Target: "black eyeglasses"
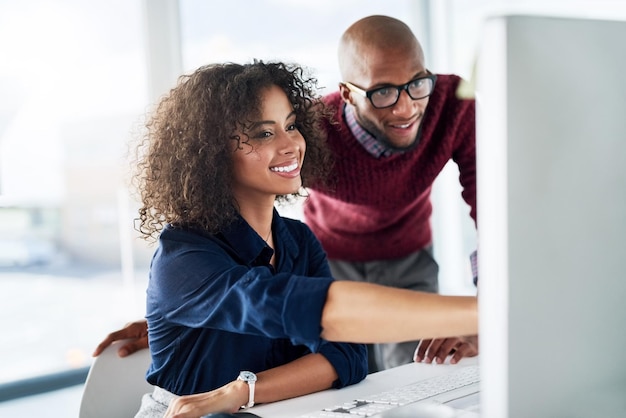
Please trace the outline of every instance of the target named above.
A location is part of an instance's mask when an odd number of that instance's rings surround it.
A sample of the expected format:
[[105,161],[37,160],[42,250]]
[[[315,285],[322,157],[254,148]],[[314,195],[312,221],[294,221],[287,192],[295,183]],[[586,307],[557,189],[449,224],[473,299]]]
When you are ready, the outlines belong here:
[[348,89],[361,95],[368,98],[374,108],[380,109],[390,107],[395,105],[399,99],[400,95],[403,90],[414,100],[422,99],[431,95],[435,85],[436,79],[436,75],[429,73],[428,75],[416,78],[403,85],[398,86],[394,85],[390,85],[369,90],[365,90],[349,82],[344,83]]

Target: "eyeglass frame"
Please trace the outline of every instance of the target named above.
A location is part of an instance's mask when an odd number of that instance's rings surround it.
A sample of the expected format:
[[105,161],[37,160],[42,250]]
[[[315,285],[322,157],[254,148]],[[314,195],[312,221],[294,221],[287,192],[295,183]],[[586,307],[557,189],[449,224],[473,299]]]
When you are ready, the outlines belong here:
[[[368,90],[363,89],[347,81],[343,83],[349,90],[357,93],[368,99],[373,107],[377,109],[383,109],[391,107],[397,104],[401,95],[402,91],[406,91],[408,96],[413,100],[420,100],[430,96],[434,90],[437,78],[437,76],[426,69],[427,74],[413,79],[402,85],[393,85],[391,84],[378,87]],[[388,106],[379,107],[375,105],[371,97],[376,91],[383,89],[388,89],[391,88],[395,88],[398,93],[394,102]],[[409,85],[418,80],[422,80],[425,79],[429,79],[432,83],[432,87],[429,94],[415,99],[409,92]]]

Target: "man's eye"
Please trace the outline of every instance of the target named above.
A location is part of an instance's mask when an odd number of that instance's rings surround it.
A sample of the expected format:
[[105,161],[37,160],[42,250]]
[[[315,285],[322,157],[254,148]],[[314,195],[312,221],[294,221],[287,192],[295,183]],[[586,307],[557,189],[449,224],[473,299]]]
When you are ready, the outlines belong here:
[[375,90],[372,94],[372,96],[386,97],[391,95],[393,90],[394,89],[388,88],[380,88],[382,89]]
[[430,86],[429,80],[427,79],[418,79],[414,81],[409,85],[409,89],[412,91],[419,91],[428,90]]

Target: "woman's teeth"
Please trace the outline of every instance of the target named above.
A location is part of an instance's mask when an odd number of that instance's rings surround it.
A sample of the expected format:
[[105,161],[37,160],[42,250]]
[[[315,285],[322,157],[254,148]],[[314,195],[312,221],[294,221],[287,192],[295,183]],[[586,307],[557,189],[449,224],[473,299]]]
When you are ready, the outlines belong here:
[[278,167],[274,167],[270,168],[271,171],[280,172],[290,172],[298,168],[298,163],[294,163],[294,164],[287,166]]

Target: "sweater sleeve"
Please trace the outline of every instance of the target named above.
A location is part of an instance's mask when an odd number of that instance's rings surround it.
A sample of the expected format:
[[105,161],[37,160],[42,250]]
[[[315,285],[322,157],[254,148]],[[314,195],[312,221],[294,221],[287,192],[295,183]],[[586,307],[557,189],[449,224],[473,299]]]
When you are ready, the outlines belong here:
[[462,187],[462,196],[464,200],[470,207],[470,215],[476,224],[477,220],[476,199],[476,151],[475,104],[474,100],[465,99],[459,101],[458,108],[455,119],[456,131],[456,147],[453,154],[453,159],[459,167],[459,180]]

